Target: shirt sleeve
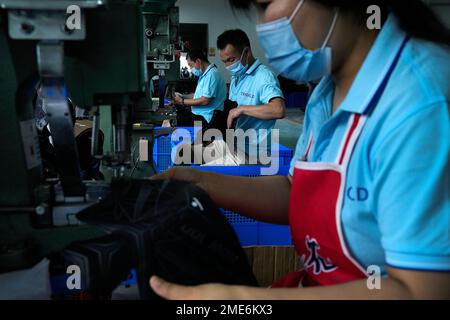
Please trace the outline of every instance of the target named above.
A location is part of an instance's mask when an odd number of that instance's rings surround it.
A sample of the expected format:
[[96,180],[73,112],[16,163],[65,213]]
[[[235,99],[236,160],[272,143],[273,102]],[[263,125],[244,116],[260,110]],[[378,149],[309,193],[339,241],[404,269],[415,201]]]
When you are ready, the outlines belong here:
[[449,113],[449,102],[445,101],[422,108],[398,125],[383,138],[379,147],[375,147],[371,158],[375,160],[371,166],[374,173],[376,214],[387,264],[397,268],[440,271],[450,271],[450,209],[449,176],[450,172],[449,157],[450,144]]
[[199,97],[212,98],[213,98],[217,97],[218,93],[218,87],[220,84],[220,82],[215,73],[210,71],[202,80],[202,85],[199,91]]
[[235,78],[233,77],[231,77],[229,89],[228,99],[232,101],[237,101],[236,91],[235,82]]
[[259,101],[260,99],[261,103],[266,104],[270,102],[273,98],[283,98],[284,100],[284,96],[280,88],[278,80],[275,77],[270,71],[267,71],[267,73],[262,79],[262,84],[260,88],[259,97]]

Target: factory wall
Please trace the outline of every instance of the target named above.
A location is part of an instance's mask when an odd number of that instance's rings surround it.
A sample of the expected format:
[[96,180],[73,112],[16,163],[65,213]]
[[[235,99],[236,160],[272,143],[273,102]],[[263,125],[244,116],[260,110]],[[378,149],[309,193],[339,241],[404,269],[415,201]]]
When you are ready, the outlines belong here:
[[[215,48],[217,36],[221,34],[224,30],[239,28],[246,32],[250,39],[254,55],[259,58],[265,63],[264,53],[259,45],[255,29],[255,21],[256,15],[253,13],[245,13],[237,11],[234,14],[227,0],[178,0],[175,5],[180,8],[180,23],[208,23],[208,37],[209,41],[208,46]],[[218,50],[215,57],[209,57],[210,61],[218,66],[221,71],[226,77],[229,83],[229,76],[220,60]]]
[[[208,23],[208,31],[209,47],[216,47],[216,39],[219,34],[228,29],[237,28],[243,29],[249,36],[254,54],[264,63],[266,62],[262,48],[259,45],[255,29],[255,22],[256,16],[255,12],[245,13],[239,11],[233,12],[227,0],[178,0],[176,4],[180,9],[180,23]],[[433,9],[445,24],[450,28],[450,0],[423,0],[427,3],[431,5]],[[219,58],[218,50],[215,57],[209,57],[210,61],[218,66],[221,71],[226,77],[229,83],[229,76]]]
[[430,4],[433,9],[436,13],[438,15],[448,28],[450,28],[450,0],[427,0],[429,1],[425,1]]

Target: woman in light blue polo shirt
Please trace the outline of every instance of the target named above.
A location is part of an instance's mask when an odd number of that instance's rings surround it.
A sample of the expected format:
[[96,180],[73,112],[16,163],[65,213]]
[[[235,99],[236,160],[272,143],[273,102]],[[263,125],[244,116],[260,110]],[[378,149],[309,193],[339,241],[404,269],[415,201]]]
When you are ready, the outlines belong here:
[[176,103],[191,107],[191,112],[196,115],[203,117],[207,123],[210,123],[215,110],[224,110],[224,103],[226,99],[226,84],[225,79],[214,64],[210,64],[205,53],[200,50],[192,50],[187,55],[187,60],[188,64],[191,69],[194,76],[198,77],[198,83],[194,95],[190,96],[176,95],[174,99]]
[[[258,33],[269,63],[282,75],[298,81],[312,81],[321,79],[308,104],[303,131],[299,139],[289,176],[252,179],[205,173],[190,169],[168,171],[160,177],[191,181],[206,190],[217,205],[263,221],[289,224],[296,249],[303,262],[303,270],[287,275],[275,282],[272,290],[213,284],[194,287],[179,286],[154,277],[150,283],[155,291],[166,298],[219,299],[279,299],[450,298],[450,183],[450,125],[449,114],[450,92],[450,34],[421,1],[373,0],[346,1],[342,0],[237,0],[231,2],[240,7],[255,4],[259,10]],[[381,30],[376,28],[379,18]]]

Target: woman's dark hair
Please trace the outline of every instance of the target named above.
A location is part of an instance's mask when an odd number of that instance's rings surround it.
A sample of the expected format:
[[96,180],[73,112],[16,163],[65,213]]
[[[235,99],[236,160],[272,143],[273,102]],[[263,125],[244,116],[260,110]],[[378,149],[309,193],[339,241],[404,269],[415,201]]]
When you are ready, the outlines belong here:
[[[251,47],[249,38],[248,37],[246,33],[240,29],[235,29],[233,30],[228,30],[222,33],[217,39],[217,46],[219,50],[223,50],[228,44],[232,45],[241,53],[242,53],[245,47]],[[250,4],[251,0],[250,2],[249,0],[249,6]]]
[[205,62],[209,62],[207,56],[206,57],[206,52],[205,50],[197,49],[191,49],[187,54],[186,58],[188,58],[193,61],[195,61],[198,59]]
[[[429,6],[420,0],[410,0],[406,1],[400,0],[312,0],[327,7],[336,7],[343,11],[350,13],[362,18],[368,16],[366,10],[371,5],[378,5],[383,12],[391,11],[395,14],[399,21],[400,26],[409,36],[439,43],[450,45],[450,32],[437,17],[432,11]],[[229,0],[232,7],[240,9],[247,9],[256,1],[252,0]]]

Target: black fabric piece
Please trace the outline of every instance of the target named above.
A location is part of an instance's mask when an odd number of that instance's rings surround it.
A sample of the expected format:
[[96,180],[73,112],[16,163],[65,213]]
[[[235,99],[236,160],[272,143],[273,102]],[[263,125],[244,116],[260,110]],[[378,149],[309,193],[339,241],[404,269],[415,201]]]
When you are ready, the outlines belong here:
[[[203,128],[203,133],[210,129],[216,129],[220,131],[223,139],[226,141],[226,135],[227,123],[228,113],[225,112],[221,110],[214,110],[210,123],[208,123],[206,127]],[[206,146],[214,141],[213,139],[211,142],[203,142],[203,146]]]
[[257,282],[243,250],[236,235],[224,216],[204,191],[189,183],[177,181],[152,181],[151,180],[116,180],[111,183],[112,193],[101,202],[77,215],[80,220],[103,227],[107,231],[120,236],[127,240],[131,248],[130,257],[138,257],[136,266],[140,296],[145,299],[158,299],[149,286],[150,275],[157,275],[169,281],[187,285],[194,285],[213,282],[218,283],[257,286]]
[[[129,242],[124,238],[119,235],[111,234],[103,237],[90,240],[76,241],[72,243],[60,252],[52,254],[49,258],[51,262],[50,271],[53,276],[67,275],[66,271],[69,266],[74,265],[80,268],[80,277],[81,287],[77,292],[90,293],[93,299],[110,295],[113,290],[126,278],[130,270],[137,261],[137,256],[129,255],[132,250]],[[65,293],[59,292],[56,295]]]
[[175,107],[177,115],[177,126],[180,127],[193,127],[195,121],[199,121],[202,123],[202,127],[204,127],[208,124],[205,118],[199,115],[192,113],[191,108],[186,106],[179,105],[175,105]]

